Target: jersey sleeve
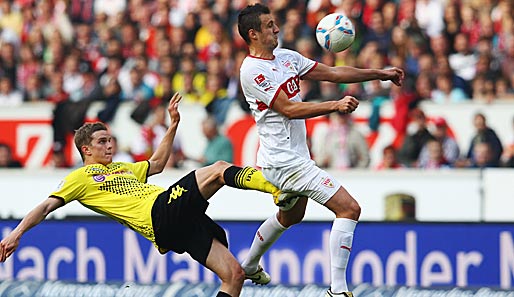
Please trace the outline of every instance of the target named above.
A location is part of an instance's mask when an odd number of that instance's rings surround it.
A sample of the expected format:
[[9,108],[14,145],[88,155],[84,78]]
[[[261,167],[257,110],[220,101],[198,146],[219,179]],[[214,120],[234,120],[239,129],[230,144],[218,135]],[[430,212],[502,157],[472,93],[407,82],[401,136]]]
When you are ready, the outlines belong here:
[[130,163],[124,163],[133,173],[139,181],[145,183],[147,182],[149,167],[149,161],[140,161],[142,162]]
[[65,177],[58,185],[56,190],[49,195],[49,197],[55,197],[63,199],[65,204],[84,196],[86,189],[85,175],[82,169],[78,169]]
[[241,84],[246,96],[250,98],[256,98],[267,106],[271,106],[272,103],[280,87],[281,82],[275,79],[271,69],[265,69],[263,64],[255,63],[251,65],[246,65],[249,67],[242,67],[240,75],[241,79]]
[[288,50],[292,56],[294,56],[295,59],[297,64],[299,77],[302,77],[308,73],[315,68],[318,62],[317,62],[306,57],[295,51],[292,51]]

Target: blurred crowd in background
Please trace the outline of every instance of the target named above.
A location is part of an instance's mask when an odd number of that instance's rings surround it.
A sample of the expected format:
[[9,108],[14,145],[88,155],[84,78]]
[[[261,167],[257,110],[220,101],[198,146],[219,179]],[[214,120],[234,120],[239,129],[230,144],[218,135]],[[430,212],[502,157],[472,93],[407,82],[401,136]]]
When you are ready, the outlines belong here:
[[[69,135],[84,122],[88,108],[95,102],[103,102],[103,108],[96,114],[99,120],[110,123],[123,102],[135,102],[130,118],[141,126],[141,141],[127,153],[126,160],[140,160],[148,157],[166,125],[162,115],[167,111],[163,108],[173,92],[179,91],[184,97],[184,103],[204,106],[209,116],[201,125],[209,144],[204,157],[196,161],[206,165],[218,156],[230,162],[231,156],[230,143],[219,129],[224,124],[229,107],[236,105],[244,111],[250,112],[239,85],[239,66],[247,54],[247,47],[237,31],[237,12],[252,2],[238,0],[0,0],[0,107],[45,102],[53,103],[53,120],[55,163],[67,166],[61,155]],[[435,119],[435,129],[428,129],[426,118],[418,103],[428,101],[440,104],[479,101],[493,104],[497,100],[514,100],[514,5],[512,0],[271,0],[262,2],[270,7],[280,28],[279,41],[281,47],[293,49],[310,58],[331,65],[347,65],[362,68],[402,67],[407,73],[402,88],[380,81],[343,85],[321,82],[300,81],[303,100],[333,100],[349,94],[372,103],[374,109],[369,121],[370,131],[377,131],[380,124],[380,108],[383,102],[393,101],[396,113],[393,125],[398,132],[404,134],[403,141],[384,148],[382,161],[376,169],[411,167],[419,168],[488,167],[514,167],[514,142],[502,144],[482,113],[473,120],[477,135],[470,140],[469,151],[462,151],[446,130],[445,119]],[[329,125],[327,135],[311,140],[314,160],[322,166],[339,169],[369,167],[369,150],[364,136],[352,126],[351,116],[335,114],[328,117]],[[322,50],[315,40],[315,26],[322,17],[333,12],[341,12],[351,18],[356,30],[356,39],[350,49],[336,54]],[[178,167],[185,158],[178,139],[176,152],[170,166]],[[0,167],[6,167],[5,155],[12,157],[11,148],[0,145]],[[13,166],[22,166],[14,161]]]

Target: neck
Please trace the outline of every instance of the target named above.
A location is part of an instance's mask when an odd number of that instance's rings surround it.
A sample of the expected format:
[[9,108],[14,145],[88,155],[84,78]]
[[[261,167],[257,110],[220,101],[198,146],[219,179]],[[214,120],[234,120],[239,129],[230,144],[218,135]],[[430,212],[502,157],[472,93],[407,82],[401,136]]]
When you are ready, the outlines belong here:
[[249,53],[251,56],[260,58],[265,59],[274,59],[273,50],[271,50],[271,51],[262,47],[250,47],[249,49]]

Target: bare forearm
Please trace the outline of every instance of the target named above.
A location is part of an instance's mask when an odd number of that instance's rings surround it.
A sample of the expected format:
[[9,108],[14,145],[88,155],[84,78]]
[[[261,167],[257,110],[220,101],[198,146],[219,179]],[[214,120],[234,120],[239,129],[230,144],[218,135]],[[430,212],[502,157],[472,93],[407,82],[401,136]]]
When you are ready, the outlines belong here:
[[156,150],[153,154],[149,160],[152,164],[152,172],[149,174],[154,174],[162,171],[164,168],[171,154],[173,147],[173,143],[178,125],[178,123],[173,123],[168,129]]
[[344,66],[334,68],[335,74],[332,81],[336,83],[355,83],[368,81],[380,79],[381,80],[385,78],[381,70],[373,69],[361,69],[353,67]]
[[40,204],[26,215],[18,225],[13,231],[14,234],[15,232],[19,236],[23,235],[26,232],[43,221],[45,219],[49,212],[46,206],[42,204]]
[[321,103],[307,102],[299,102],[292,104],[284,109],[281,113],[290,119],[303,119],[310,118],[322,115],[325,115],[334,112],[338,110],[338,105],[337,101],[326,101]]
[[318,64],[318,66],[312,71],[304,76],[304,79],[322,81],[327,81],[337,83],[354,83],[380,79],[382,80],[387,79],[387,72],[377,69],[362,69],[348,66],[330,67],[326,65],[322,64]]

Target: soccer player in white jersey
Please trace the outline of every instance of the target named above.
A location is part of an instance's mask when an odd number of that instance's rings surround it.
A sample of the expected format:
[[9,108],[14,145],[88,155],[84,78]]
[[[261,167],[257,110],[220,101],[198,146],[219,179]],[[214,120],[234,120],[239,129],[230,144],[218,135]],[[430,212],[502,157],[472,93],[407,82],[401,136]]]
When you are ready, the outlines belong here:
[[277,48],[279,29],[273,18],[268,7],[260,4],[248,5],[240,13],[238,19],[238,31],[249,47],[249,54],[242,64],[240,71],[242,88],[256,122],[260,143],[256,164],[261,167],[266,178],[284,192],[299,193],[300,197],[291,209],[282,208],[260,226],[252,244],[248,257],[242,264],[247,279],[259,284],[266,284],[270,282],[270,277],[259,265],[260,258],[288,227],[301,221],[304,215],[308,197],[325,206],[336,215],[330,235],[331,275],[331,285],[325,296],[353,296],[346,283],[346,269],[352,245],[354,230],[360,214],[360,207],[356,200],[331,175],[317,167],[311,159],[306,141],[305,119],[334,112],[351,113],[358,107],[359,101],[350,95],[338,100],[321,102],[302,102],[299,86],[300,79],[327,81],[338,83],[353,83],[371,80],[389,80],[400,87],[404,76],[403,70],[394,67],[386,70],[370,69],[360,69],[352,67],[331,67],[309,59],[294,51]]

